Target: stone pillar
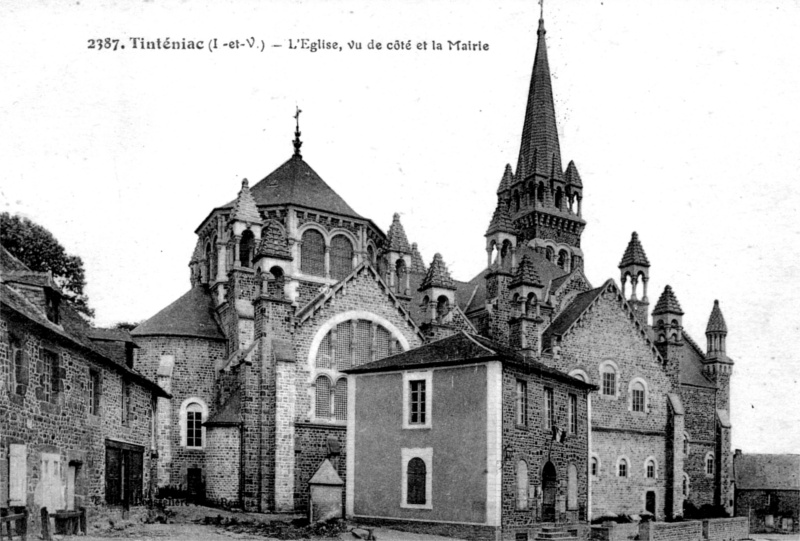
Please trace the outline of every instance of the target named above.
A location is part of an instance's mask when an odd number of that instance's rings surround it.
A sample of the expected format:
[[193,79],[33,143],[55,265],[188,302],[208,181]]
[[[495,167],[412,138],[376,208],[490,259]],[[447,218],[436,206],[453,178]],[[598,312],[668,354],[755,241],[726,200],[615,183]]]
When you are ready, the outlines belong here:
[[285,513],[294,511],[295,447],[295,432],[294,427],[296,390],[294,382],[295,363],[291,361],[279,359],[276,363],[276,378],[275,387],[276,391],[275,434],[275,512]]
[[[170,472],[172,460],[172,400],[158,396],[156,407],[156,418],[155,429],[157,433],[157,450],[158,454],[156,487],[172,485]],[[168,393],[171,393],[171,378],[174,365],[174,355],[162,355],[157,372],[157,384]]]
[[330,247],[326,243],[324,250],[324,274],[325,278],[330,278]]
[[217,272],[216,281],[226,281],[227,271],[226,267],[227,263],[227,247],[225,243],[217,243],[218,253],[218,257]]

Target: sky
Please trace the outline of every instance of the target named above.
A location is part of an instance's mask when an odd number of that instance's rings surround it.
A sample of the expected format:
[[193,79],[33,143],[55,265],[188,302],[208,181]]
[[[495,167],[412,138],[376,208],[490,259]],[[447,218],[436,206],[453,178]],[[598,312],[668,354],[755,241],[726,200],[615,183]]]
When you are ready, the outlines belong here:
[[[485,265],[484,234],[496,202],[495,193],[507,162],[515,166],[535,45],[539,7],[535,0],[391,2],[387,1],[53,2],[12,0],[0,3],[0,210],[24,215],[49,229],[69,251],[82,257],[97,325],[147,319],[188,290],[195,229],[213,208],[234,199],[244,177],[254,184],[291,157],[295,107],[300,106],[304,159],[358,212],[386,230],[398,211],[410,240],[417,242],[427,263],[440,251],[455,278],[468,281]],[[620,275],[617,267],[632,232],[637,231],[649,259],[651,308],[666,284],[672,285],[684,311],[684,328],[701,346],[714,299],[719,299],[728,325],[728,352],[735,362],[731,393],[734,448],[749,452],[800,452],[800,358],[796,342],[800,334],[800,235],[798,175],[800,168],[800,2],[793,0],[610,0],[548,0],[544,6],[548,48],[563,163],[575,160],[584,183],[583,217],[588,222],[582,240],[587,277],[595,286]],[[132,38],[203,43],[204,49],[141,50]],[[448,41],[481,42],[481,50],[449,50]],[[117,50],[92,48],[92,40],[119,39]],[[302,39],[323,44],[321,51],[299,48]],[[239,39],[239,49],[222,46]]]

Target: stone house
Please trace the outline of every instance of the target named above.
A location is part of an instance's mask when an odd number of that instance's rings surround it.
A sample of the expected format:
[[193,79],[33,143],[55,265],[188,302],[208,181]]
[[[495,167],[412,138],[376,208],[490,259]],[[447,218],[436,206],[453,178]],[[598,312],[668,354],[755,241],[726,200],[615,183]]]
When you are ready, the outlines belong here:
[[735,516],[748,517],[751,525],[751,532],[800,532],[800,454],[743,454],[740,450],[736,450],[733,459],[735,490],[734,502]]
[[362,522],[379,521],[404,530],[488,539],[528,537],[540,531],[543,524],[558,521],[568,528],[581,529],[588,503],[588,454],[589,448],[588,395],[595,387],[477,335],[460,331],[450,336],[393,356],[348,370],[347,487],[347,514]]
[[726,352],[727,328],[718,303],[714,302],[706,333],[705,350],[683,330],[683,312],[675,292],[667,285],[651,312],[647,288],[651,267],[637,233],[633,233],[618,267],[620,284],[609,279],[594,287],[583,271],[583,181],[574,162],[562,163],[544,29],[541,19],[517,166],[506,165],[495,195],[497,203],[484,238],[488,263],[469,282],[452,279],[440,253],[426,266],[396,214],[386,232],[351,208],[303,159],[298,124],[291,158],[251,187],[245,179],[235,199],[211,210],[196,229],[197,244],[189,261],[191,290],[131,332],[137,343],[135,367],[173,394],[174,400],[158,402],[159,486],[176,485],[213,499],[240,502],[248,509],[267,511],[305,510],[308,504],[308,481],[326,458],[339,465],[337,473],[345,479],[348,379],[343,372],[460,333],[483,337],[525,359],[598,387],[590,401],[590,440],[586,471],[589,484],[585,519],[610,514],[651,514],[659,518],[682,515],[684,501],[731,506],[729,386],[733,362]]
[[125,503],[136,504],[150,492],[154,473],[156,442],[153,426],[156,398],[168,400],[170,395],[133,368],[133,342],[126,331],[90,328],[68,304],[61,302],[61,292],[49,273],[33,272],[0,246],[0,446],[0,508],[28,507],[33,527],[39,528],[39,509],[45,507],[50,511],[83,507],[93,509]]

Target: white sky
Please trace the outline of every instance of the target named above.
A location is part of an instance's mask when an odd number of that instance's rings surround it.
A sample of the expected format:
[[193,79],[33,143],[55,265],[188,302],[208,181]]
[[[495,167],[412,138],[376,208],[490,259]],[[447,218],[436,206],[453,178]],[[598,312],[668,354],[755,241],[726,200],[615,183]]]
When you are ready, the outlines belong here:
[[[387,229],[396,210],[427,263],[439,250],[456,278],[469,280],[485,262],[483,235],[495,204],[495,192],[506,162],[515,166],[534,49],[538,7],[535,1],[333,2],[125,2],[30,2],[17,0],[0,3],[0,193],[1,209],[23,214],[46,227],[86,265],[89,297],[100,325],[148,318],[187,290],[195,229],[211,209],[234,198],[243,176],[255,183],[291,156],[294,107],[300,104],[305,159],[355,210]],[[564,165],[574,158],[584,181],[586,273],[594,285],[619,276],[617,265],[633,230],[638,231],[651,263],[650,306],[669,282],[685,310],[684,326],[701,345],[713,300],[719,298],[729,327],[728,352],[736,362],[732,388],[733,446],[748,452],[800,452],[800,360],[797,353],[800,262],[797,179],[800,168],[800,4],[795,0],[611,1],[549,0],[544,10]],[[285,46],[264,51],[133,51],[128,37],[231,41],[251,38]],[[490,45],[489,52],[367,51],[368,41],[479,40]],[[342,52],[288,50],[289,38],[336,40],[345,47]],[[116,52],[87,49],[89,38],[118,37],[127,48]],[[350,39],[365,43],[361,51],[346,50]]]

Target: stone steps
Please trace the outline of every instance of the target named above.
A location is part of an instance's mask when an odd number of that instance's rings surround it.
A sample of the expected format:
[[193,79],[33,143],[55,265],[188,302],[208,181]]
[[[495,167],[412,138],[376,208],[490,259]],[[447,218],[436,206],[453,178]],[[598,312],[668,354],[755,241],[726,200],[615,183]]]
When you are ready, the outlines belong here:
[[559,528],[550,526],[546,526],[540,531],[534,539],[537,541],[553,540],[564,541],[578,541],[577,537],[572,536],[567,532]]

